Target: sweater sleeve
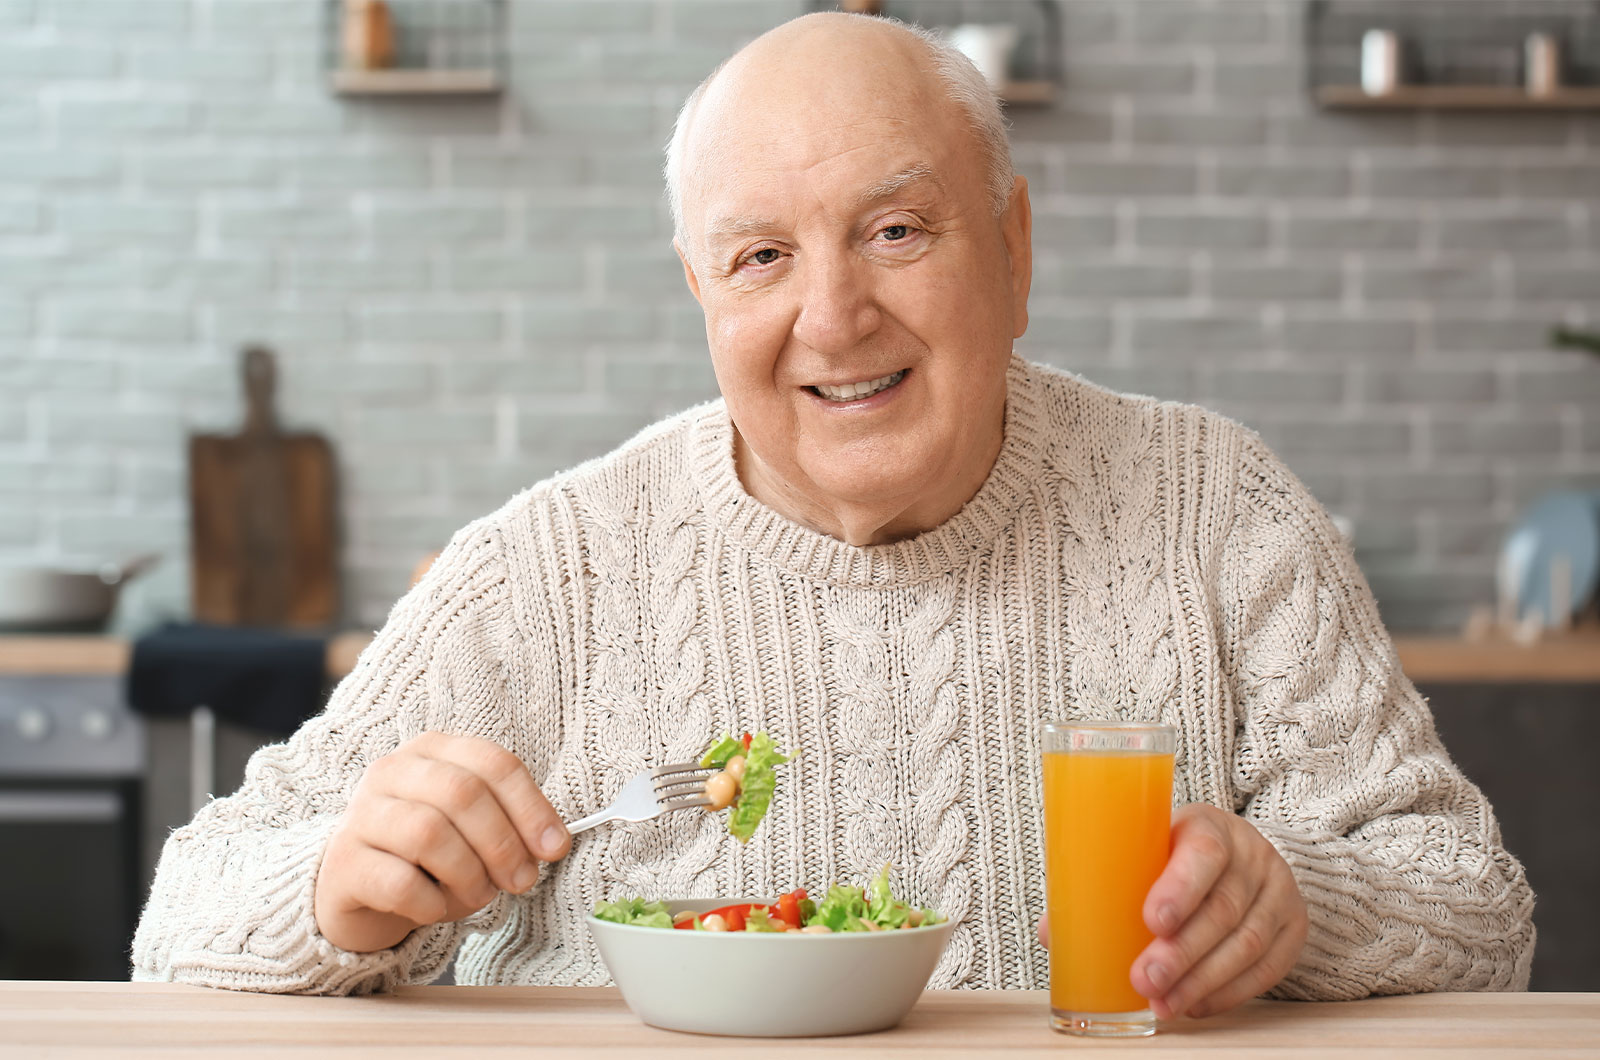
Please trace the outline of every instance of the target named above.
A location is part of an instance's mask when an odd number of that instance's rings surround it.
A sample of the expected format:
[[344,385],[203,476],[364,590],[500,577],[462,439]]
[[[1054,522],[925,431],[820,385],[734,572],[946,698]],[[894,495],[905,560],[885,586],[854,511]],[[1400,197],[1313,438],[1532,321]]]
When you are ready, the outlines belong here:
[[514,625],[502,549],[497,531],[482,522],[461,530],[421,582],[396,604],[384,628],[335,690],[324,712],[306,722],[288,741],[260,748],[250,759],[239,791],[205,805],[190,823],[169,835],[133,942],[133,978],[278,993],[343,994],[366,993],[437,978],[451,957],[464,930],[486,926],[503,913],[505,895],[465,921],[419,928],[392,949],[370,953],[345,952],[319,934],[313,912],[313,891],[324,848],[366,767],[421,732],[435,730],[485,735],[473,719],[506,718],[504,666]]
[[1526,990],[1535,940],[1532,893],[1520,863],[1504,848],[1490,804],[1454,765],[1437,735],[1429,707],[1403,672],[1365,580],[1328,516],[1300,482],[1253,435],[1245,443],[1233,515],[1223,551],[1224,645],[1239,713],[1233,780],[1237,810],[1258,827],[1289,864],[1310,913],[1309,937],[1297,965],[1269,996],[1321,1001],[1439,990]]

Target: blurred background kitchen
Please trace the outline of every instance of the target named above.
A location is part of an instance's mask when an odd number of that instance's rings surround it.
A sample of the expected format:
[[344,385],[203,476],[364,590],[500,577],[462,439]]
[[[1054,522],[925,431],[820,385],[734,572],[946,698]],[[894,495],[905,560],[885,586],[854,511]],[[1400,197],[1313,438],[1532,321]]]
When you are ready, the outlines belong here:
[[[0,0],[0,850],[0,978],[125,978],[128,935],[162,839],[210,795],[233,790],[248,752],[312,712],[425,560],[459,526],[546,475],[608,450],[653,419],[716,395],[699,316],[671,247],[659,152],[683,97],[735,47],[789,17],[836,4],[795,0]],[[1596,910],[1600,644],[1594,605],[1600,514],[1600,3],[1589,0],[885,0],[885,13],[950,29],[1008,99],[1016,164],[1032,185],[1036,257],[1031,326],[1020,352],[1112,386],[1214,406],[1258,429],[1339,518],[1454,755],[1491,797],[1540,897],[1536,989],[1600,990]]]

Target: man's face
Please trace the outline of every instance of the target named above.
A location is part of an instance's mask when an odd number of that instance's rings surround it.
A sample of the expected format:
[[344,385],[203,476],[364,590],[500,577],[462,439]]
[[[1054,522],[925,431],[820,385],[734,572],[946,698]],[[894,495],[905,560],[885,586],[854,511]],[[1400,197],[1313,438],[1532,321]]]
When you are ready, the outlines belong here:
[[802,84],[769,67],[766,72],[736,71],[737,86],[715,82],[698,117],[684,181],[685,268],[703,308],[715,373],[741,440],[740,473],[753,493],[788,500],[778,506],[803,513],[861,506],[914,514],[950,494],[956,509],[978,488],[998,451],[1011,341],[1025,330],[1029,262],[1026,187],[1019,179],[1008,213],[997,220],[984,186],[986,173],[975,140],[953,108],[904,69],[865,74],[882,82],[873,93],[812,73]]

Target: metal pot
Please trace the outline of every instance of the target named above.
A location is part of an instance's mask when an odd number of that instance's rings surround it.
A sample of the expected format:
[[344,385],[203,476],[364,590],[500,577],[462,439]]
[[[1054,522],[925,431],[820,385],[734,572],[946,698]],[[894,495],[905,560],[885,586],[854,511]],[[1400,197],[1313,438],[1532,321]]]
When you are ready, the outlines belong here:
[[0,566],[0,632],[77,633],[104,631],[113,611],[121,585],[160,560],[159,554],[144,554],[122,563],[108,563],[95,570],[75,570],[32,565]]

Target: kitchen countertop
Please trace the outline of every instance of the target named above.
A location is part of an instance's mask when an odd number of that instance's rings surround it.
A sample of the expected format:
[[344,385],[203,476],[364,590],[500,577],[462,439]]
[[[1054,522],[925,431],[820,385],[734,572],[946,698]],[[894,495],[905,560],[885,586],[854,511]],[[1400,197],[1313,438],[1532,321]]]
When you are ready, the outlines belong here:
[[[1400,635],[1394,641],[1407,675],[1417,683],[1600,682],[1600,630],[1592,626],[1569,633],[1554,635],[1527,646],[1498,636],[1474,641],[1451,635]],[[0,636],[0,674],[120,674],[126,669],[131,653],[131,641],[111,636],[13,636]],[[349,672],[373,634],[352,630],[330,638],[327,654],[327,674],[336,680]]]
[[1317,1003],[1253,1001],[1221,1017],[1169,1025],[1152,1039],[1099,1041],[1062,1036],[1048,1029],[1046,992],[929,991],[899,1028],[857,1037],[810,1039],[721,1038],[660,1031],[637,1022],[613,988],[495,987],[405,987],[392,994],[358,998],[330,998],[238,993],[171,984],[0,982],[0,1052],[19,1047],[18,1056],[81,1057],[399,1057],[590,1056],[600,1051],[661,1058],[847,1056],[973,1057],[986,1056],[1137,1055],[1162,1058],[1439,1056],[1457,1059],[1594,1055],[1600,1048],[1600,994],[1442,994]]
[[[120,675],[126,671],[132,652],[132,641],[121,637],[97,635],[0,635],[0,675]],[[326,656],[326,672],[331,679],[338,679],[351,671],[360,652],[372,640],[372,634],[352,631],[335,635],[329,639]]]
[[1527,645],[1493,633],[1482,639],[1469,639],[1459,636],[1397,636],[1394,641],[1405,672],[1415,683],[1575,683],[1600,682],[1600,629],[1590,626],[1581,629],[1548,635]]

